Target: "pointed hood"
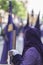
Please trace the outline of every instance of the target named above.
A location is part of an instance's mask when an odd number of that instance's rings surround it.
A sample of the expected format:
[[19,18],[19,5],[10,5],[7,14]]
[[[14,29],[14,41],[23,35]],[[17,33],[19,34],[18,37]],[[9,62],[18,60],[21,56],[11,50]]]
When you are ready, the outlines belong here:
[[9,1],[9,13],[8,20],[8,24],[9,24],[13,23],[12,16],[12,3],[13,2]]
[[12,13],[12,2],[13,1],[9,0],[9,13]]
[[27,22],[26,26],[30,25],[29,24],[29,13],[27,13]]
[[23,34],[28,27],[29,29],[29,13],[27,13],[27,24],[24,26],[22,32],[23,30]]
[[31,15],[33,18],[34,15],[34,11],[32,10]]
[[40,12],[39,12],[36,23],[35,28],[37,28],[39,33],[40,38],[41,38],[41,34],[40,27],[40,19],[39,21]]
[[36,23],[35,27],[39,30],[40,30],[40,22],[39,24],[40,21],[39,20],[40,12],[39,12]]

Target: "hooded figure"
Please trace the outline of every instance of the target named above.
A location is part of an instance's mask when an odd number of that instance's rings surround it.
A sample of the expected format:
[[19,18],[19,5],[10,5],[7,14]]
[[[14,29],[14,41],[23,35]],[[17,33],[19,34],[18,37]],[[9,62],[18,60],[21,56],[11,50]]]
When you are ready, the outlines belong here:
[[[40,12],[39,12],[36,22],[35,28],[39,29],[38,30],[39,36],[41,40],[42,42],[43,40],[42,39],[42,32],[40,28],[40,22],[39,18],[40,16]],[[43,41],[42,43],[41,47],[43,50]]]
[[3,49],[1,59],[0,64],[7,64],[8,62],[7,61],[8,55],[8,51],[12,49],[12,41],[13,37],[12,39],[13,35],[13,30],[17,30],[17,28],[13,22],[12,17],[12,4],[10,0],[9,3],[9,11],[8,22],[5,28],[4,27],[4,32],[5,36]]
[[25,30],[24,43],[24,47],[22,56],[21,56],[18,54],[16,54],[16,56],[14,51],[12,58],[13,56],[12,60],[12,63],[15,65],[42,65],[43,59],[43,51],[41,47],[42,44],[40,38],[38,31],[38,29],[34,28],[28,28]]
[[[33,47],[35,46],[35,47],[39,47],[42,43],[41,43],[40,36],[39,36],[39,32],[38,29],[35,28],[31,28],[30,27],[25,31],[25,36],[24,36],[24,51],[23,52],[24,53],[29,47],[33,46]],[[29,43],[30,43],[30,44]],[[29,46],[28,46],[29,45]],[[35,45],[36,45],[36,46]]]

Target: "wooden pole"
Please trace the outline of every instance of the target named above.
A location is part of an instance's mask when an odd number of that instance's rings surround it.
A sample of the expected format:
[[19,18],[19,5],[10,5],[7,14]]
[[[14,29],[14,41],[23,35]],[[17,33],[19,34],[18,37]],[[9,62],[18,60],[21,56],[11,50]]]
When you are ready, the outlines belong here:
[[12,49],[16,49],[16,30],[13,30],[13,38],[12,45]]
[[[12,49],[16,49],[16,30],[13,30],[13,36],[12,45]],[[8,52],[8,64],[10,64],[11,56],[12,56],[12,52]],[[11,62],[11,64],[12,64],[12,63]]]

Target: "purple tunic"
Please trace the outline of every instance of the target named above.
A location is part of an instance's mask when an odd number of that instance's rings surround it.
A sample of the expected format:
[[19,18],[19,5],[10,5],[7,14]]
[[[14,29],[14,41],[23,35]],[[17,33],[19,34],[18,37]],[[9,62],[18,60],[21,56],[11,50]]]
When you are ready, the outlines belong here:
[[21,64],[19,65],[42,65],[42,62],[40,54],[35,47],[32,47],[28,49],[25,53],[23,57],[23,60]]
[[[23,56],[22,61],[21,60],[19,55],[14,56],[14,58],[12,62],[15,64],[13,65],[42,65],[42,61],[40,53],[39,53],[35,47],[32,47],[28,49]],[[17,62],[21,61],[20,62],[20,63]]]

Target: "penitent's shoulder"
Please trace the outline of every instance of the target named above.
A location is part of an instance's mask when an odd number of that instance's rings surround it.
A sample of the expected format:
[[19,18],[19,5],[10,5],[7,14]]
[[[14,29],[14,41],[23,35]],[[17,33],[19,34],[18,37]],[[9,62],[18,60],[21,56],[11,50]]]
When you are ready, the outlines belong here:
[[41,57],[40,56],[40,54],[35,47],[32,47],[28,49],[25,53],[25,55],[29,56],[30,55],[34,57],[35,58]]

